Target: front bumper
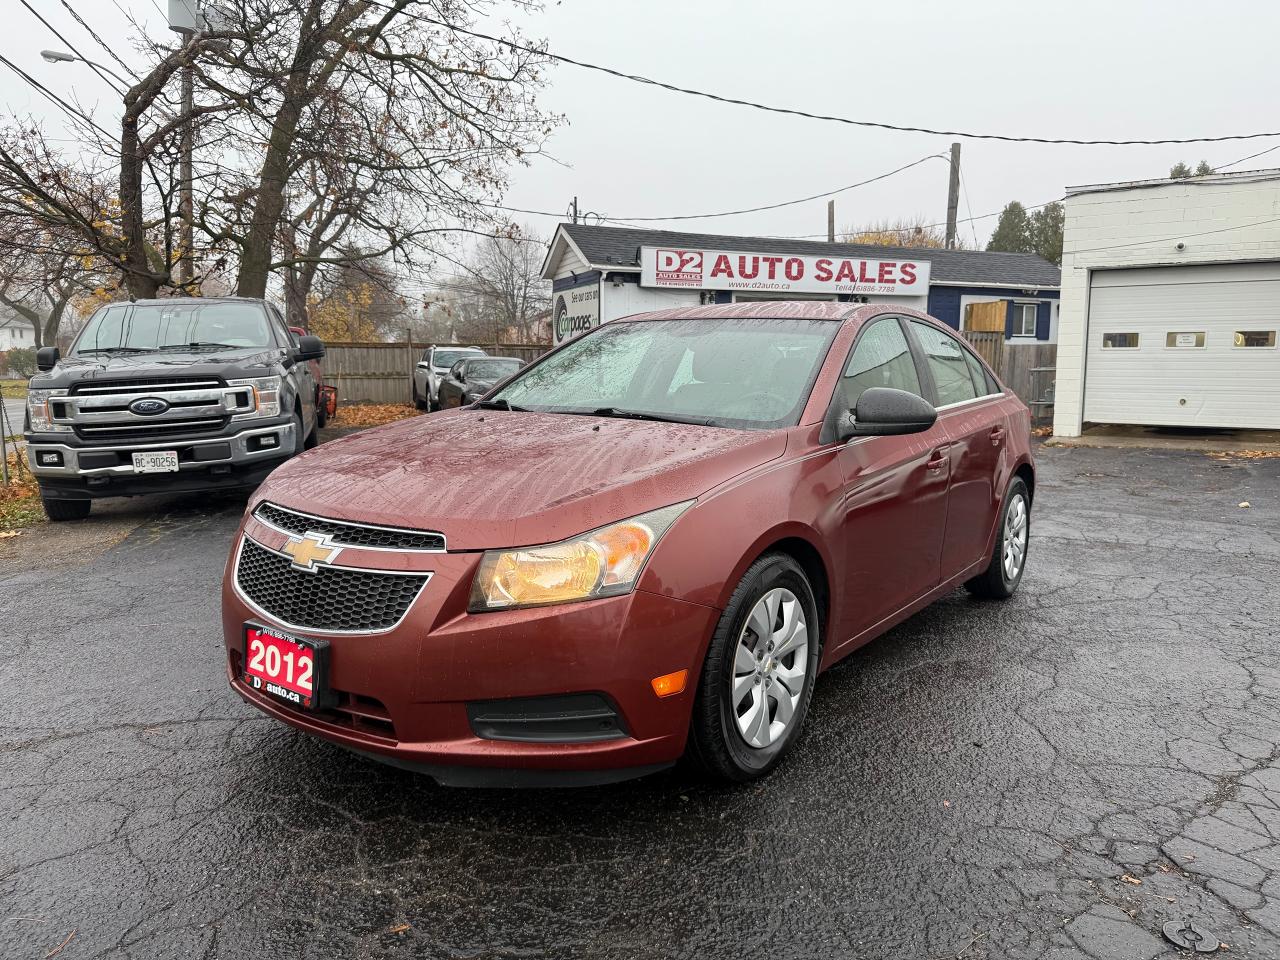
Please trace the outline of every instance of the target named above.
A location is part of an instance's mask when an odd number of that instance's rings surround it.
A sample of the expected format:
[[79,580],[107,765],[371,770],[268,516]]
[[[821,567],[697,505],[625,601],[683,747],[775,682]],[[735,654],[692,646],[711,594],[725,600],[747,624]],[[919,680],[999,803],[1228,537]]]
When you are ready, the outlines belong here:
[[[364,566],[410,563],[433,574],[404,617],[390,630],[356,635],[286,627],[249,601],[236,586],[234,550],[224,578],[223,622],[229,682],[238,695],[262,711],[297,728],[363,754],[425,772],[443,784],[512,786],[609,782],[641,775],[674,763],[684,751],[702,658],[719,610],[644,591],[606,599],[535,609],[468,614],[466,604],[479,553],[424,554],[412,559],[347,548],[341,563]],[[294,636],[326,639],[330,645],[329,681],[336,707],[305,712],[252,688],[243,680],[245,622],[260,622]],[[616,710],[618,730],[606,737],[496,739],[477,719],[478,707],[524,698],[551,698],[553,704],[589,693]],[[682,669],[690,671],[684,692],[661,699],[654,694],[651,679]],[[251,517],[245,523],[255,538],[274,547],[270,532]]]
[[[141,443],[101,445],[86,445],[66,435],[26,433],[28,463],[44,494],[51,497],[93,497],[126,496],[141,493],[247,487],[257,484],[293,451],[296,441],[292,419],[282,422],[257,425],[231,434],[194,440],[159,439]],[[134,471],[131,454],[152,451],[177,451],[180,465],[177,473],[139,474]]]

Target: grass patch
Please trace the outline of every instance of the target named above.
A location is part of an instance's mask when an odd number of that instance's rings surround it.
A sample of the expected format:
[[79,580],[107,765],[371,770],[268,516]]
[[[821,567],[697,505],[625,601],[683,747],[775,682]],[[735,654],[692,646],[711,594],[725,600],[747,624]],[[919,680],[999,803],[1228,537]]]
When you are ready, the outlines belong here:
[[25,399],[27,395],[27,381],[20,379],[0,379],[0,396],[13,399]]
[[381,425],[421,414],[414,406],[407,404],[367,404],[340,405],[330,425],[340,428],[367,428]]
[[45,517],[39,495],[38,487],[27,465],[23,455],[15,452],[9,455],[8,462],[10,482],[7,486],[0,484],[0,539],[6,539],[16,535],[21,528],[44,521]]

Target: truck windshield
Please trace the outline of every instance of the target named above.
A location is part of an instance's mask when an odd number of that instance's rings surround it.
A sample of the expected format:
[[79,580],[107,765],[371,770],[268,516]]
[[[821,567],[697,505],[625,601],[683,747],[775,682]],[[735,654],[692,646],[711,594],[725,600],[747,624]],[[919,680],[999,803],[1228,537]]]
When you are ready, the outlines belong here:
[[795,424],[805,404],[818,368],[839,325],[833,322],[802,319],[725,318],[608,323],[563,348],[514,379],[485,404],[538,411],[698,423],[744,429],[772,429]]
[[176,302],[172,304],[119,304],[106,307],[94,314],[76,341],[73,353],[78,355],[111,352],[147,352],[179,349],[226,348],[265,348],[272,345],[272,338],[264,309],[259,304],[216,301],[205,303]]

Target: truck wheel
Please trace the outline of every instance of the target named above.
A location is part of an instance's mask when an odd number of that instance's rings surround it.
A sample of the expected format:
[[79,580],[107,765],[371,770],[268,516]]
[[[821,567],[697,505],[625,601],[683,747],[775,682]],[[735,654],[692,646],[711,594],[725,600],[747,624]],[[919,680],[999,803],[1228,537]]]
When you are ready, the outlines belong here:
[[305,432],[305,425],[300,411],[295,410],[293,417],[294,435],[295,439],[294,443],[293,456],[300,454],[307,448],[307,438]]
[[44,511],[49,520],[55,522],[86,519],[89,515],[91,508],[91,499],[80,500],[50,499],[43,496],[41,498]]
[[419,410],[427,410],[429,407],[428,403],[421,398],[418,393],[415,380],[412,387],[412,398],[414,407]]

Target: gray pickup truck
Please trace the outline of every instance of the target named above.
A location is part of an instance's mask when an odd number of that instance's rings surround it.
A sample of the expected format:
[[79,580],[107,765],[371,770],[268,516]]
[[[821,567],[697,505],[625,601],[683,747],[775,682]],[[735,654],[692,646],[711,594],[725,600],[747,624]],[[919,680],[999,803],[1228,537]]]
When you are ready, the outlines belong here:
[[325,355],[319,338],[293,333],[275,307],[261,300],[240,298],[174,298],[105,305],[92,315],[64,358],[53,346],[37,351],[38,374],[30,381],[24,433],[30,466],[38,482],[45,512],[52,521],[87,517],[93,499],[154,493],[236,489],[256,486],[275,466],[316,443],[318,385],[309,362]]

